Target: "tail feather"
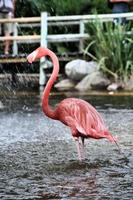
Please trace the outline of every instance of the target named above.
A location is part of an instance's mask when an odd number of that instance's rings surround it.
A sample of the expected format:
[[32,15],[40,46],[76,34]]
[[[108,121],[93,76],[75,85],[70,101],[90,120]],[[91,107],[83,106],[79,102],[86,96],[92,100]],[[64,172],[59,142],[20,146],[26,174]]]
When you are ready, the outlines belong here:
[[112,134],[108,132],[106,132],[106,137],[110,142],[115,143],[120,153],[122,153],[121,149],[117,141],[118,141],[118,140],[117,136],[112,136]]
[[105,136],[110,142],[115,143],[119,140],[118,139],[117,136],[113,136],[108,132],[109,133]]

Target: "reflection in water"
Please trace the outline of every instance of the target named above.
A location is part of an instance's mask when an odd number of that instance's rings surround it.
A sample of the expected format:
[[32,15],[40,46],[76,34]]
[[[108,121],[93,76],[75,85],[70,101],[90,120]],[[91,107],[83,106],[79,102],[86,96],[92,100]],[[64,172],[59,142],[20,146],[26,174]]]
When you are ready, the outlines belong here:
[[[133,172],[132,167],[133,161],[132,150],[133,145],[132,141],[133,125],[133,96],[114,97],[102,96],[93,96],[81,95],[79,96],[90,102],[101,112],[112,133],[118,136],[120,145],[125,154],[127,159],[120,155],[115,145],[111,144],[105,140],[86,140],[87,159],[82,163],[77,160],[76,148],[69,129],[58,121],[54,121],[45,117],[41,110],[40,96],[38,92],[15,92],[13,93],[0,93],[0,100],[1,104],[0,111],[0,194],[0,199],[8,200],[9,199],[15,200],[23,199],[21,200],[52,199],[74,200],[81,199],[97,199],[103,200],[122,199],[131,200],[133,195],[132,187],[133,183]],[[63,95],[52,94],[50,98],[53,105],[57,104],[60,100],[66,96],[71,96],[70,92]],[[73,94],[73,96],[77,96],[77,94]]]

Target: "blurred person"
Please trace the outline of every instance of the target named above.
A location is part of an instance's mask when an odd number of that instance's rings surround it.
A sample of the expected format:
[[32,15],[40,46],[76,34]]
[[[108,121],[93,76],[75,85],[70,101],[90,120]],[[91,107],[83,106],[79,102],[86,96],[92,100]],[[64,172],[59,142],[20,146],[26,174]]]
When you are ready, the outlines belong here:
[[[122,13],[127,13],[129,10],[129,6],[132,0],[109,0],[108,3],[109,3],[109,7],[112,8],[112,12],[113,14]],[[125,24],[126,20],[125,18],[115,18],[114,21],[115,24],[121,24],[121,25]]]
[[[17,0],[0,0],[0,18],[3,19],[10,19],[14,17],[15,5],[15,1]],[[9,36],[10,36],[13,31],[12,28],[12,23],[7,23],[3,24],[3,30],[4,36],[8,37]],[[9,54],[10,46],[10,40],[6,40],[4,43],[4,54],[7,55]],[[0,31],[2,34],[1,25],[0,27]]]

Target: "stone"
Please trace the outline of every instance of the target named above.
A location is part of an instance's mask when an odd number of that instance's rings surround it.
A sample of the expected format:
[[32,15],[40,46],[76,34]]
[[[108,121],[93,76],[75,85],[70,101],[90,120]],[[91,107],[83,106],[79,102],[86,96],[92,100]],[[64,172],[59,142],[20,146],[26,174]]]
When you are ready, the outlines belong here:
[[75,87],[75,89],[76,89],[80,91],[86,91],[92,89],[103,89],[107,88],[107,87],[110,83],[110,81],[102,72],[98,71],[96,72],[95,72],[91,74],[88,75],[79,82]]
[[107,88],[108,91],[115,91],[119,89],[122,89],[123,87],[121,83],[111,83]]
[[76,90],[81,91],[86,91],[91,89],[91,77],[92,76],[88,75],[82,79],[75,87]]
[[83,78],[88,74],[90,74],[96,71],[98,71],[98,66],[96,62],[92,61],[88,62],[84,60],[78,59],[71,61],[66,64],[65,68],[65,72],[68,78],[70,78],[70,79],[75,81],[79,81]]
[[54,85],[55,88],[61,91],[70,90],[74,88],[75,87],[75,83],[71,80],[69,79],[65,79],[63,80],[62,80]]
[[110,84],[110,80],[105,76],[107,75],[104,75],[100,70],[99,72],[95,72],[93,75],[91,85],[92,89],[99,89],[97,90],[102,89],[106,89],[109,84]]

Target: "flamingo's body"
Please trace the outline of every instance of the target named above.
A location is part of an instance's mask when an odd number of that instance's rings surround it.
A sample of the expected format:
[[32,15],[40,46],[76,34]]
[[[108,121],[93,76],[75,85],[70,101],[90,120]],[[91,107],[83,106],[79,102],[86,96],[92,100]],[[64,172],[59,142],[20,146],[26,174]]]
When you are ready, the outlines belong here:
[[51,57],[53,64],[54,68],[51,76],[44,90],[42,101],[42,105],[43,111],[47,116],[53,119],[61,121],[61,122],[70,127],[72,134],[72,135],[75,139],[77,146],[78,154],[80,159],[84,158],[84,139],[87,138],[93,138],[97,139],[106,138],[110,141],[112,142],[116,142],[116,139],[109,132],[105,125],[101,116],[92,105],[91,105],[87,102],[83,100],[75,98],[69,98],[62,100],[54,110],[48,105],[48,98],[53,84],[57,77],[59,70],[59,65],[58,60],[55,54],[47,48],[39,47],[39,48],[32,52],[27,58],[30,63],[31,63],[37,59],[47,55]]

